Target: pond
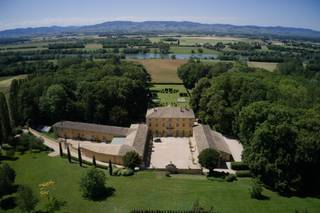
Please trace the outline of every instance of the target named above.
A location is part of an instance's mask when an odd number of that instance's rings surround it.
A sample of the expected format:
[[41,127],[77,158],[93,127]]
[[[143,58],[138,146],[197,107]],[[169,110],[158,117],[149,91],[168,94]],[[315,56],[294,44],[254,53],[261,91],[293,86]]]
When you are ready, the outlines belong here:
[[173,56],[171,55],[175,55],[176,59],[188,59],[192,58],[209,59],[216,59],[217,57],[217,55],[213,54],[192,54],[164,54],[152,53],[148,53],[142,54],[144,53],[140,53],[138,54],[126,54],[126,59],[169,59]]

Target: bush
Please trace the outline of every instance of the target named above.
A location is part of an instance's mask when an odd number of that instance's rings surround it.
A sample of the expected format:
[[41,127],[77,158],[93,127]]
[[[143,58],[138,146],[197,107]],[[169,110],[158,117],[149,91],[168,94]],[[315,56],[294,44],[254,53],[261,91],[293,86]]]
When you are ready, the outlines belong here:
[[19,127],[18,126],[15,130],[15,134],[22,134],[23,132],[21,128]]
[[250,171],[248,170],[245,170],[241,171],[237,171],[236,174],[237,177],[252,177],[252,175]]
[[212,176],[213,174],[213,170],[218,166],[220,155],[216,150],[208,148],[209,149],[206,149],[202,150],[198,157],[200,165],[205,168],[209,170],[209,176]]
[[178,173],[178,169],[177,168],[174,164],[170,163],[171,164],[166,165],[166,169],[169,173],[170,174],[177,174]]
[[258,180],[254,179],[250,190],[250,194],[251,198],[257,199],[261,199],[262,197],[262,192],[263,190],[262,185]]
[[236,175],[232,174],[228,174],[230,175],[226,176],[226,178],[225,178],[227,182],[232,182],[236,180],[237,180],[237,179]]
[[32,212],[35,208],[35,207],[38,202],[38,200],[35,196],[31,188],[21,185],[20,187],[19,185],[17,196],[17,203],[18,207],[23,211],[21,212]]
[[121,174],[121,169],[119,168],[113,167],[112,171],[112,175],[115,176],[120,176]]
[[0,166],[0,198],[5,195],[9,194],[12,192],[13,186],[15,180],[15,176],[16,176],[15,172],[8,164],[4,164]]
[[242,162],[232,162],[231,165],[231,169],[236,170],[249,170],[249,168],[247,164]]
[[134,151],[129,151],[131,152],[128,152],[124,155],[122,161],[123,159],[123,165],[126,167],[134,170],[134,168],[140,165],[142,161],[141,158],[138,153]]
[[130,176],[134,174],[134,171],[131,169],[122,169],[121,174],[121,175],[126,176]]
[[104,194],[106,190],[105,183],[106,177],[104,173],[104,172],[101,171],[96,169],[97,168],[91,168],[91,169],[87,171],[85,175],[81,178],[80,183],[80,188],[82,192],[83,197],[94,200],[95,199],[97,199],[104,195]]
[[5,153],[6,157],[10,157],[8,158],[14,157],[15,153],[16,152],[12,149],[8,149],[10,150],[5,150]]

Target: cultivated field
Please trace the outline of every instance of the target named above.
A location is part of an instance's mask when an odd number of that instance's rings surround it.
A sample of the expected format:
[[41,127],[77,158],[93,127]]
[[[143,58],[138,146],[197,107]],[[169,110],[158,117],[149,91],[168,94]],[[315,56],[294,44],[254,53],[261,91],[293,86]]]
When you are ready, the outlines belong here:
[[18,75],[16,76],[10,76],[0,77],[0,92],[4,92],[2,93],[7,94],[9,91],[10,86],[13,79],[22,79],[27,77],[27,75]]
[[[80,177],[85,173],[89,166],[81,167],[76,163],[69,164],[67,160],[59,157],[48,157],[46,153],[39,153],[35,154],[26,154],[22,156],[17,160],[8,162],[15,170],[17,174],[16,180],[17,184],[24,184],[33,188],[35,194],[39,196],[39,189],[38,184],[51,180],[56,183],[51,193],[60,200],[66,202],[65,206],[61,208],[61,212],[102,213],[108,212],[113,213],[128,213],[133,209],[173,209],[190,210],[194,201],[198,200],[202,206],[208,208],[212,206],[221,213],[234,213],[236,208],[236,213],[268,213],[272,212],[283,213],[293,213],[296,209],[303,213],[306,208],[309,213],[318,213],[320,208],[320,200],[315,198],[281,197],[278,194],[266,189],[262,193],[268,198],[264,200],[259,200],[251,199],[248,192],[251,184],[251,178],[241,178],[237,181],[229,183],[220,179],[208,180],[203,176],[193,175],[174,175],[171,177],[165,177],[164,173],[151,171],[139,172],[133,176],[129,177],[107,177],[106,185],[115,189],[114,194],[102,201],[90,201],[82,198],[79,186]],[[4,211],[10,213],[22,212],[16,207]],[[42,200],[36,210],[43,209],[43,201]],[[103,170],[107,174],[109,171]]]
[[143,65],[149,73],[150,74],[152,79],[152,83],[180,83],[182,82],[180,78],[178,77],[177,72],[177,68],[183,64],[187,62],[187,60],[181,60],[161,59],[146,59],[144,60],[134,60],[137,62]]
[[[174,37],[174,36],[171,38],[176,38],[180,40],[180,45],[191,45],[208,43],[214,44],[218,42],[229,43],[229,42],[248,41],[254,41],[253,39],[245,38],[234,37],[228,36],[188,36]],[[153,42],[157,42],[164,38],[165,37],[152,37],[149,39]]]

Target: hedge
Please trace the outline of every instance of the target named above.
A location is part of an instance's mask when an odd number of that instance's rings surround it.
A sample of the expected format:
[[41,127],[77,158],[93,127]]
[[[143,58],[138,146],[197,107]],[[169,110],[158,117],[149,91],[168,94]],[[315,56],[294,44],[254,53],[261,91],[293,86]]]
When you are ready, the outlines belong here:
[[231,162],[231,169],[236,170],[249,170],[249,168],[247,164],[242,162]]
[[240,171],[237,171],[236,174],[237,177],[252,177],[252,175],[250,171],[248,170],[244,170]]

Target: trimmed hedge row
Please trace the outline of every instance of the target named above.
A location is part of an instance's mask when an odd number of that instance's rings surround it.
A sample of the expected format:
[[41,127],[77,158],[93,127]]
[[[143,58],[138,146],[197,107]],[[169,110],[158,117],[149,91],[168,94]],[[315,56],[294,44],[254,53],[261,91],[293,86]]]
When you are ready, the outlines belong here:
[[247,164],[242,162],[231,162],[231,169],[236,170],[249,170],[249,168]]
[[250,171],[248,170],[244,170],[240,171],[237,171],[236,174],[237,177],[252,177],[252,175]]

